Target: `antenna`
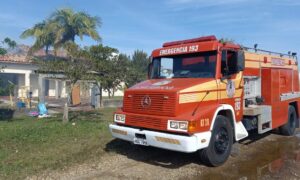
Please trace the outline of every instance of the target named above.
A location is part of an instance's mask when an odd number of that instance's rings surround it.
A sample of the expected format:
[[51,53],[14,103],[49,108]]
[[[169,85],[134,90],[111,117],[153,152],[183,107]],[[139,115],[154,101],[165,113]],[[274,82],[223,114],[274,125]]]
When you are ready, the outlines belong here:
[[293,56],[296,60],[297,64],[298,64],[297,60],[298,62],[297,53],[296,52],[292,52],[292,58]]
[[255,52],[257,52],[257,48],[258,44],[254,44],[254,48]]

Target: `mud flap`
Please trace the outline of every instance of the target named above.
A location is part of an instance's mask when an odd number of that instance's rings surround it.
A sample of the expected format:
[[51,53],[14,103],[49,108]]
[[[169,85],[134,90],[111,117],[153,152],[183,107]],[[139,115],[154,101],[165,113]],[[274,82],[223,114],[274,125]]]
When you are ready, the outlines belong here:
[[240,122],[235,123],[235,137],[236,141],[238,141],[247,137],[248,136],[248,132],[244,126],[242,122],[243,121],[238,121]]

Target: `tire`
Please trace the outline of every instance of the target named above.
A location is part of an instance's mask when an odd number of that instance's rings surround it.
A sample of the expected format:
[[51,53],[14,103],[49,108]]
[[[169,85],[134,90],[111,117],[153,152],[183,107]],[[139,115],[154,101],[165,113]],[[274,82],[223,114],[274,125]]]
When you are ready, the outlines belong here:
[[281,134],[286,136],[290,136],[294,135],[296,127],[297,116],[295,108],[293,106],[289,106],[288,113],[288,120],[286,124],[280,127],[280,132]]
[[230,121],[225,117],[219,114],[216,118],[212,133],[211,139],[208,147],[207,148],[200,151],[200,158],[202,162],[209,166],[215,167],[218,166],[222,165],[227,160],[230,155],[233,142],[233,130]]

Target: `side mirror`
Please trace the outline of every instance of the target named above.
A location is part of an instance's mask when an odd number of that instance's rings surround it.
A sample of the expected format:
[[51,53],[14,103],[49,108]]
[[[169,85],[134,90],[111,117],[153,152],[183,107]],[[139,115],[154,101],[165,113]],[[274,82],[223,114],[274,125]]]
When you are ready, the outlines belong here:
[[153,64],[151,63],[149,64],[148,65],[148,79],[152,78],[151,77],[152,68]]
[[237,52],[237,71],[239,72],[244,70],[245,68],[245,58],[244,51],[240,50]]
[[221,59],[221,73],[224,75],[222,76],[227,76],[229,72],[227,64],[227,50],[222,50]]
[[222,64],[226,65],[225,64],[227,65],[227,50],[222,50],[222,56],[221,58]]

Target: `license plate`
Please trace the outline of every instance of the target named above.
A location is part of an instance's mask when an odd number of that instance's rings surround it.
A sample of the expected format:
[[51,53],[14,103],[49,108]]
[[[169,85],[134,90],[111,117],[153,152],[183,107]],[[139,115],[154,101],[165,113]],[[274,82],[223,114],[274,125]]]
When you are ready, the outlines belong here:
[[146,146],[148,145],[146,139],[138,138],[135,137],[133,141],[134,144]]

